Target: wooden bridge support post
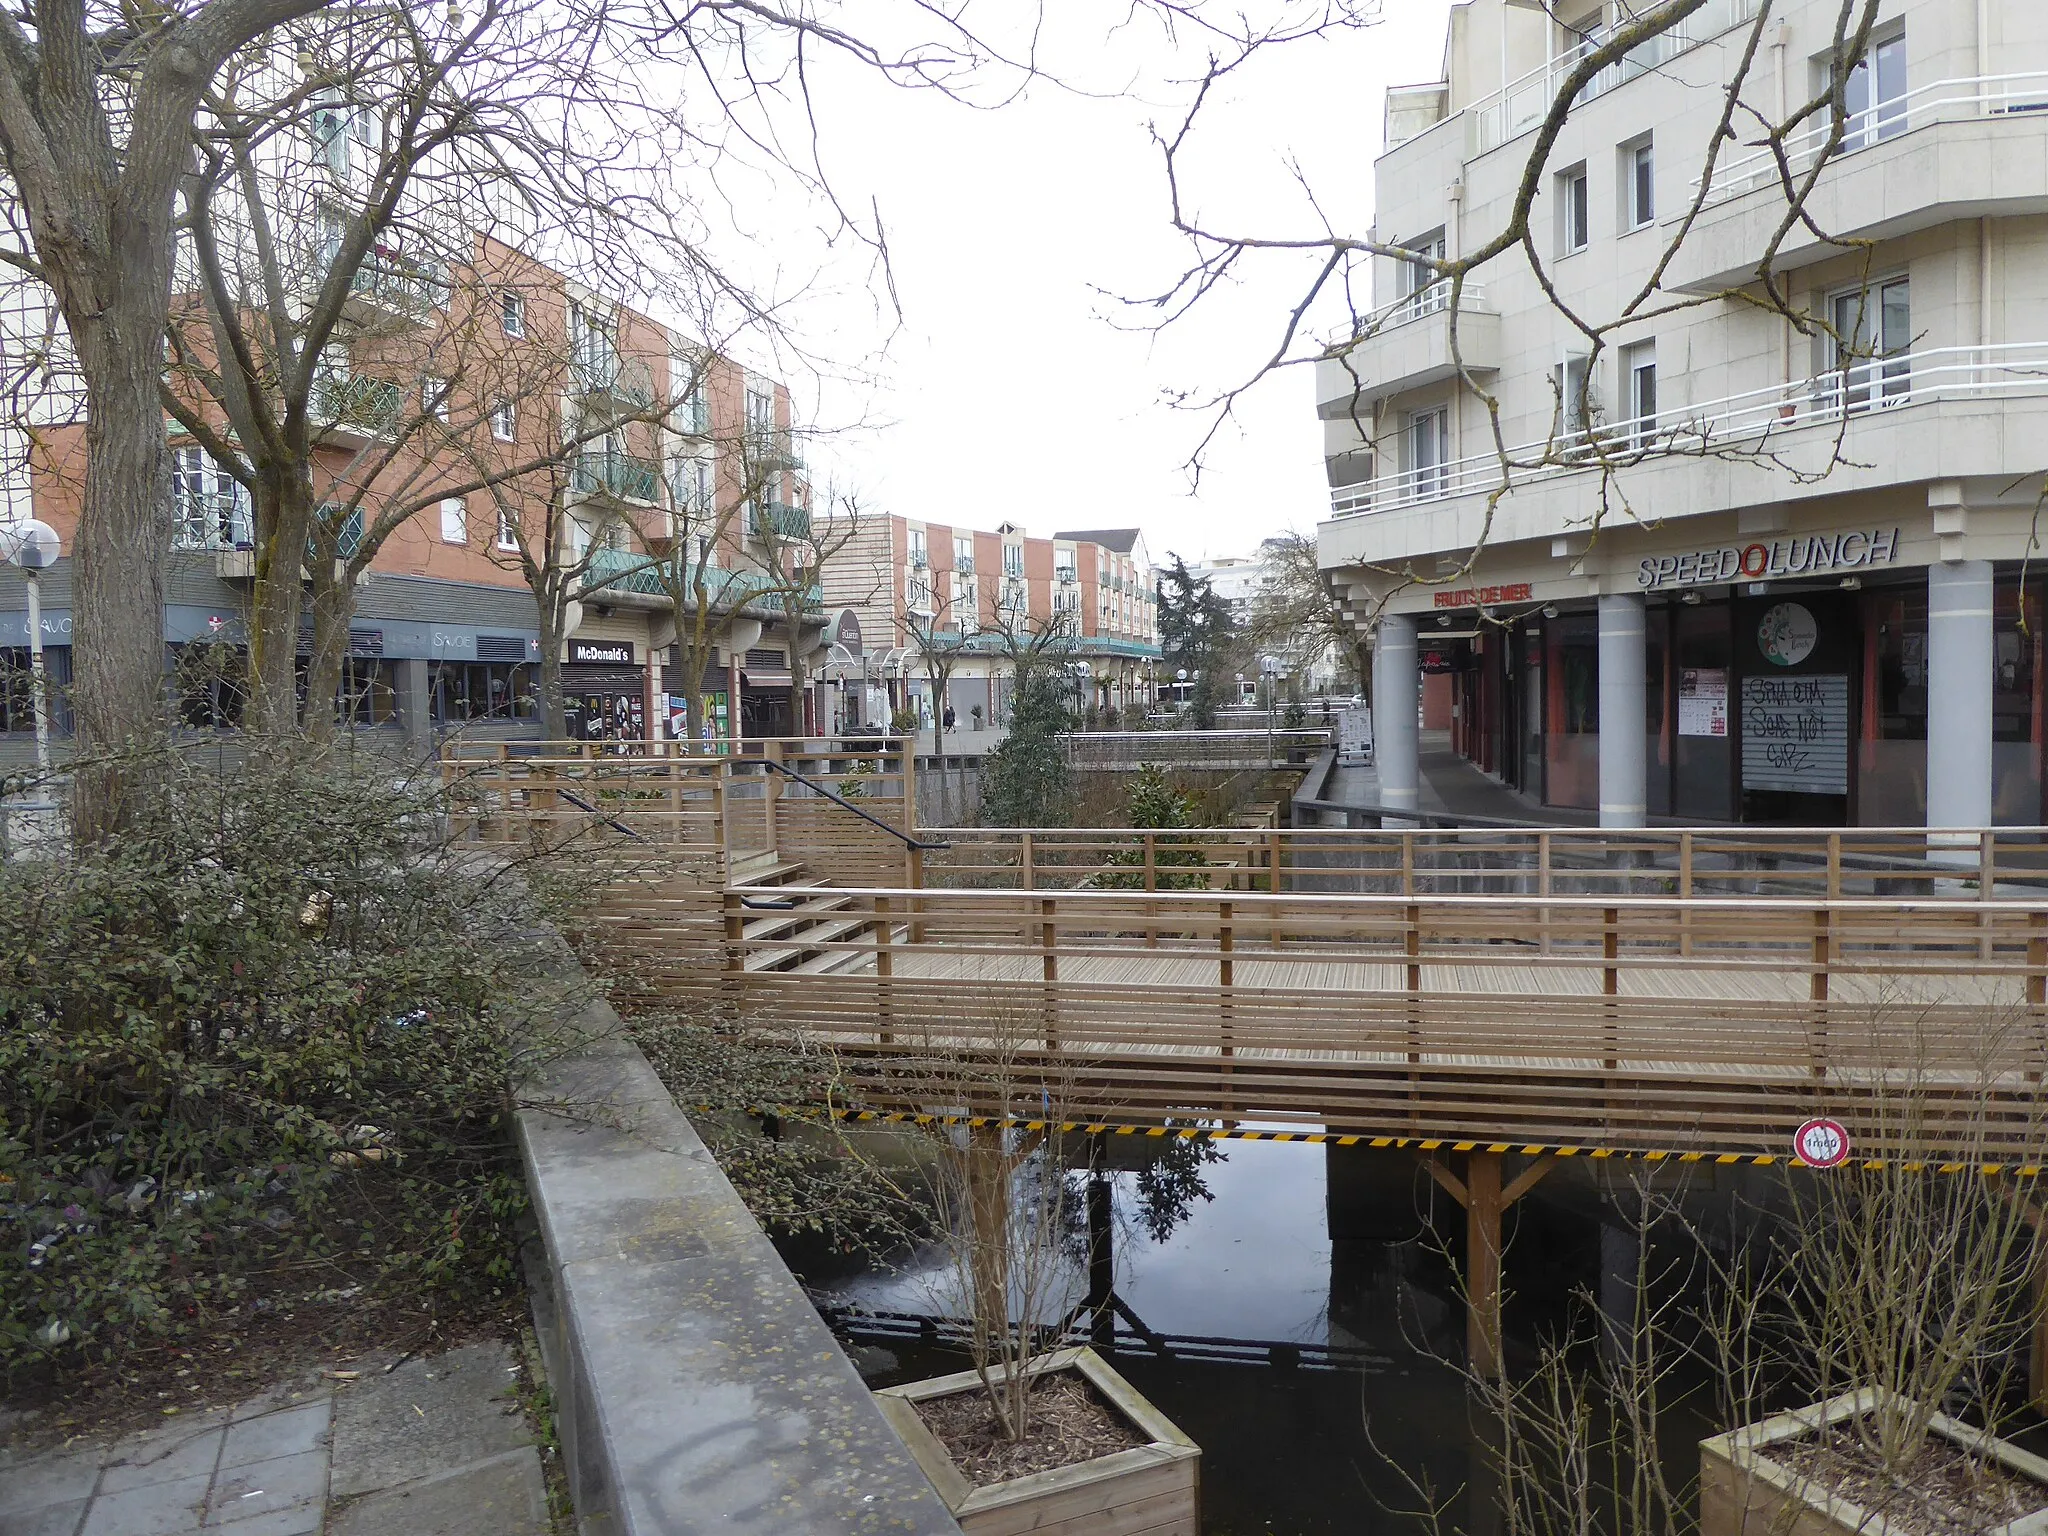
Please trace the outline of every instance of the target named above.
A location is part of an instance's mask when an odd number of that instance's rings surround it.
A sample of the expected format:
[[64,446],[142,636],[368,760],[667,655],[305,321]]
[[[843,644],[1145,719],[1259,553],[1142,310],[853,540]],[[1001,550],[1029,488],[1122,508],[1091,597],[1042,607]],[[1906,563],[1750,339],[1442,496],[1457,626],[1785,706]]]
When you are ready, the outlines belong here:
[[894,1042],[893,919],[889,897],[877,896],[874,903],[876,916],[872,929],[876,937],[877,1004],[880,1042],[886,1046]]
[[1810,1072],[1816,1080],[1827,1077],[1829,993],[1829,977],[1832,958],[1832,909],[1824,905],[1814,910],[1814,931],[1811,943],[1811,972],[1809,994],[1812,1011],[1809,1034]]
[[1465,1210],[1467,1218],[1467,1269],[1466,1278],[1468,1367],[1475,1376],[1497,1380],[1502,1370],[1502,1329],[1503,1215],[1556,1165],[1553,1156],[1537,1157],[1505,1186],[1502,1181],[1502,1151],[1475,1147],[1468,1155],[1462,1180],[1432,1155],[1423,1155],[1424,1168]]
[[1040,900],[1040,935],[1044,983],[1043,1028],[1045,1048],[1048,1053],[1056,1052],[1060,1047],[1058,1028],[1058,950],[1056,904],[1053,898],[1047,897]]

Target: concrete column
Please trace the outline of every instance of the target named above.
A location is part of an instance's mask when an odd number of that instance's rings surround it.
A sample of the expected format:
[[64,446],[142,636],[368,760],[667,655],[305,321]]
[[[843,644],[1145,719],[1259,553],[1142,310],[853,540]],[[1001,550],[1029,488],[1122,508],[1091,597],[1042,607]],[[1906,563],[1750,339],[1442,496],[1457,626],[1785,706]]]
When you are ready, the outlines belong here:
[[1992,565],[1984,560],[1933,563],[1927,568],[1929,619],[1927,686],[1927,824],[1930,828],[1987,826],[1991,820],[1992,790],[1991,744],[1994,665]]
[[424,659],[406,658],[399,663],[400,709],[401,722],[408,742],[417,749],[424,750],[430,745],[432,732],[429,687],[429,662]]
[[1638,593],[1603,595],[1598,600],[1598,710],[1599,821],[1602,827],[1643,827],[1646,822],[1646,766],[1645,599]]
[[1380,620],[1374,654],[1374,690],[1373,707],[1374,759],[1381,803],[1393,809],[1419,809],[1419,768],[1418,745],[1419,668],[1415,619],[1410,615],[1383,614]]

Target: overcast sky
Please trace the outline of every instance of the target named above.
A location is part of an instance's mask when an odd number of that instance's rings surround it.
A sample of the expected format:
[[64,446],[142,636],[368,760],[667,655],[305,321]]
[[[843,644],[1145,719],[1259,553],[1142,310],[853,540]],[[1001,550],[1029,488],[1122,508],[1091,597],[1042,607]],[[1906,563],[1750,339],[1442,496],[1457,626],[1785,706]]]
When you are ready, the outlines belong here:
[[[1192,495],[1186,466],[1206,419],[1164,403],[1168,392],[1206,393],[1247,373],[1271,348],[1305,273],[1293,260],[1261,267],[1161,338],[1142,332],[1145,316],[1111,297],[1159,291],[1180,270],[1186,249],[1168,226],[1165,175],[1147,123],[1174,121],[1203,52],[1185,39],[1177,51],[1154,31],[1102,37],[1100,0],[1091,0],[1047,31],[1042,57],[1090,95],[1039,86],[1001,110],[973,111],[932,93],[887,91],[866,77],[832,76],[820,91],[832,183],[849,204],[879,204],[905,320],[882,359],[879,390],[813,380],[798,383],[827,425],[864,418],[882,425],[836,438],[812,458],[871,505],[915,518],[986,528],[1011,519],[1040,534],[1067,527],[1142,526],[1156,559],[1173,549],[1191,558],[1249,552],[1268,532],[1312,529],[1326,498],[1310,370],[1287,370],[1261,386],[1213,450]],[[1198,141],[1189,196],[1209,224],[1260,234],[1312,234],[1315,220],[1287,165],[1296,160],[1336,226],[1361,235],[1371,221],[1371,162],[1380,145],[1383,88],[1439,76],[1447,0],[1385,0],[1385,19],[1364,32],[1282,48],[1233,83]],[[803,326],[836,359],[859,360],[888,329],[861,286],[866,267],[850,251],[832,276],[839,289],[807,301]]]

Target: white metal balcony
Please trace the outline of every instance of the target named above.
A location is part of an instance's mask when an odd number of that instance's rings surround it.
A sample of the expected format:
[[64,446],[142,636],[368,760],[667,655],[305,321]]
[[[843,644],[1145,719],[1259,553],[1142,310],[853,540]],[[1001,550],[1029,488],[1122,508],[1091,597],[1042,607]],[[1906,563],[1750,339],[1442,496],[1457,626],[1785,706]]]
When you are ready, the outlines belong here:
[[1766,449],[1773,439],[1814,427],[1832,431],[1845,417],[1942,400],[1996,400],[2019,396],[2048,396],[2048,343],[2036,342],[1976,347],[1941,348],[1862,361],[1808,378],[1695,404],[1670,406],[1651,418],[1610,422],[1509,448],[1504,456],[1491,452],[1381,474],[1372,479],[1331,489],[1331,511],[1335,518],[1390,510],[1496,489],[1506,478],[1513,486],[1599,468],[1620,469],[1673,456],[1700,456],[1732,450],[1753,453]]
[[1461,360],[1466,369],[1479,375],[1498,371],[1501,356],[1500,319],[1481,284],[1467,282],[1461,290],[1456,316],[1458,335],[1455,355],[1451,343],[1450,284],[1438,281],[1365,316],[1358,339],[1339,355],[1319,360],[1316,366],[1318,413],[1326,421],[1367,414],[1369,402],[1457,376]]

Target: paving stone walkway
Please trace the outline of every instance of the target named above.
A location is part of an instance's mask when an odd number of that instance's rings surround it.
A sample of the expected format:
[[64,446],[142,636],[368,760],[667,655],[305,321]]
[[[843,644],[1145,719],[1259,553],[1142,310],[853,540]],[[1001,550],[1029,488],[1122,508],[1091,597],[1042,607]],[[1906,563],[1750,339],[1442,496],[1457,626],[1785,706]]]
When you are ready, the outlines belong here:
[[512,1350],[502,1343],[481,1343],[385,1370],[381,1362],[364,1362],[353,1378],[323,1372],[231,1408],[184,1415],[110,1444],[26,1453],[0,1450],[0,1536],[389,1536],[550,1536],[541,1460],[523,1412],[511,1394],[518,1380]]

